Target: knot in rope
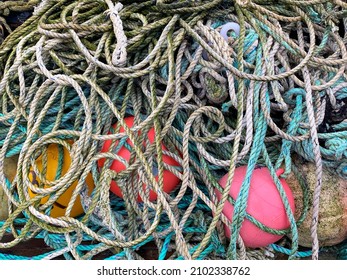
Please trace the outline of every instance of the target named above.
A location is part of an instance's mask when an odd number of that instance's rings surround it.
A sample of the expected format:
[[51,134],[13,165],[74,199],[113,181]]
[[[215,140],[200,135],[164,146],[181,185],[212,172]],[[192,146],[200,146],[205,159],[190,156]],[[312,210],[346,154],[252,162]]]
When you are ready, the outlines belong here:
[[123,7],[123,6],[119,1],[117,4],[113,4],[111,0],[105,0],[108,5],[109,9],[107,12],[110,16],[110,18],[113,24],[114,33],[116,37],[116,41],[117,41],[114,51],[112,55],[112,64],[115,66],[123,66],[126,64],[127,54],[126,48],[127,46],[127,38],[124,32],[123,25],[122,21],[119,14]]
[[251,3],[251,0],[236,0],[236,2],[239,6],[243,8],[247,8]]

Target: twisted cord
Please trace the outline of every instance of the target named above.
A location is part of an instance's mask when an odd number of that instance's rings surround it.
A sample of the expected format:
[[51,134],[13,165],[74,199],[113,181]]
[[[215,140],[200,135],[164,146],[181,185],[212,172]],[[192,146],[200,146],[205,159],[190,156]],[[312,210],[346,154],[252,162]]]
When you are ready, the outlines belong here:
[[[295,153],[316,164],[316,187],[313,197],[305,196],[305,206],[313,199],[312,240],[311,258],[317,259],[320,250],[317,234],[322,168],[332,168],[342,178],[347,178],[346,137],[347,59],[346,36],[337,29],[347,26],[340,16],[347,12],[344,1],[334,0],[332,4],[322,0],[298,1],[282,0],[275,4],[267,1],[224,1],[220,0],[195,2],[159,1],[131,1],[124,3],[107,0],[54,1],[27,1],[36,12],[18,28],[10,31],[5,20],[0,21],[9,34],[0,45],[0,184],[8,200],[9,217],[0,223],[0,237],[10,233],[15,238],[8,242],[1,241],[0,248],[9,248],[31,238],[41,238],[53,251],[33,258],[52,259],[62,256],[68,259],[91,259],[101,253],[108,252],[108,259],[143,259],[137,250],[152,241],[157,247],[159,259],[266,259],[275,257],[269,248],[247,249],[239,233],[245,218],[265,232],[291,236],[290,248],[282,249],[273,245],[271,250],[288,253],[290,259],[307,256],[307,252],[299,252],[297,227],[305,217],[307,210],[295,221],[275,170],[285,166],[284,177],[294,170],[291,158]],[[251,177],[256,164],[268,167],[281,197],[290,225],[288,229],[276,230],[266,226],[246,212]],[[247,164],[247,171],[237,200],[229,196],[235,168]],[[64,216],[54,217],[50,214],[60,196],[75,183],[74,189],[64,211]],[[54,180],[49,180],[48,154],[50,145],[59,146],[58,165]],[[29,7],[18,1],[8,1],[0,3],[0,17],[15,11],[24,11]],[[3,159],[18,156],[17,174],[11,181],[4,171]],[[171,193],[164,192],[164,173],[168,170],[181,181]],[[219,32],[228,21],[240,25],[240,32],[230,31],[226,40]],[[227,201],[234,205],[233,221],[229,221],[222,211]],[[110,193],[109,187],[112,181],[118,184],[123,194],[122,198]],[[73,207],[79,199],[85,213],[73,218]],[[72,160],[68,170],[63,174],[64,148]],[[118,173],[110,169],[113,161],[122,162],[126,169]],[[217,180],[228,173],[226,188],[222,189]],[[129,162],[118,154],[122,148],[130,151]],[[40,183],[36,186],[29,178],[29,172],[35,172]],[[112,149],[103,153],[101,149],[107,140],[112,142]],[[88,175],[92,177],[94,188],[90,194],[87,190]],[[134,116],[134,126],[127,127],[124,118]],[[226,238],[223,229],[224,223],[231,231],[231,239]],[[153,141],[145,137],[152,128],[156,132]],[[179,165],[173,166],[164,161],[169,156]],[[150,200],[151,190],[157,194],[156,200]],[[39,155],[42,159],[42,169],[36,162]],[[222,194],[220,201],[215,196],[216,189]],[[0,258],[22,258],[4,254]]]

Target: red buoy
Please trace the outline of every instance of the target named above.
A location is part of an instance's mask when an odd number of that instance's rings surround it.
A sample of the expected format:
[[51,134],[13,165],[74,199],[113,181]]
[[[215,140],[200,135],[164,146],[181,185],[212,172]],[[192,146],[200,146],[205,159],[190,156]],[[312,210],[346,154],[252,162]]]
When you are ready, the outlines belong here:
[[[171,172],[165,169],[163,173],[163,192],[169,193],[174,190],[181,180],[175,175]],[[111,165],[110,168],[118,173],[125,170],[126,166],[121,162],[117,160],[114,160]],[[125,160],[129,162],[131,153],[124,145],[116,154],[121,157]],[[121,190],[117,183],[113,180],[111,183],[110,190],[119,197],[124,197]],[[169,165],[174,166],[179,166],[179,164],[171,157],[167,155],[163,155],[162,158],[163,162]],[[153,143],[155,139],[155,131],[152,127],[147,134],[148,139],[150,143]],[[102,152],[108,152],[111,148],[112,140],[106,140],[102,148]],[[134,123],[134,117],[127,117],[123,120],[130,129]],[[150,190],[149,196],[149,200],[152,201],[157,198],[157,194],[154,190]],[[158,171],[156,167],[153,167],[152,171],[155,178],[158,182]],[[103,167],[105,159],[100,159],[98,163],[99,167]],[[133,143],[127,138],[127,144],[133,147]],[[118,145],[119,141],[115,141],[113,148]],[[124,132],[124,128],[122,126],[120,129],[120,133]],[[162,143],[162,149],[167,151],[167,149]],[[142,201],[139,195],[138,197],[138,202]],[[116,128],[116,124],[113,124],[113,128]],[[145,184],[142,186],[145,188]],[[145,145],[145,143],[142,144]]]

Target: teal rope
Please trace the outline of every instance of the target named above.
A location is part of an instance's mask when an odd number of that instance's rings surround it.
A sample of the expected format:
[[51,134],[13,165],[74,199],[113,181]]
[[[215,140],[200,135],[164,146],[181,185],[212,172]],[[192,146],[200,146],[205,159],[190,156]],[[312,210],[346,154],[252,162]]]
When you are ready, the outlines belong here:
[[294,254],[292,254],[292,250],[289,249],[278,245],[276,244],[271,244],[270,247],[277,252],[288,255],[292,255],[294,259],[295,258],[306,258],[311,256],[312,255],[312,251],[311,250],[305,251],[298,251]]
[[[234,205],[234,219],[231,226],[232,233],[231,242],[227,248],[221,242],[215,231],[208,244],[197,259],[206,259],[213,253],[226,258],[237,259],[236,241],[243,221],[247,219],[263,230],[269,232],[273,231],[257,221],[246,212],[247,201],[251,177],[256,164],[263,164],[269,168],[284,202],[290,221],[290,232],[293,238],[291,249],[283,249],[274,244],[271,245],[274,250],[287,253],[291,258],[306,256],[307,252],[298,252],[297,243],[298,236],[295,223],[277,177],[274,172],[284,161],[286,168],[286,175],[291,169],[291,155],[294,150],[306,159],[312,161],[314,156],[311,141],[305,141],[298,143],[283,139],[275,143],[264,143],[269,128],[259,104],[259,98],[262,82],[255,82],[253,114],[254,134],[253,143],[249,154],[241,162],[248,165],[247,173],[241,188],[240,195],[236,201],[229,199]],[[43,135],[50,133],[56,124],[56,114],[61,111],[61,101],[64,106],[64,113],[62,118],[59,122],[59,129],[66,130],[82,130],[85,119],[80,113],[82,108],[79,98],[74,90],[65,88],[64,96],[57,96],[53,106],[49,108],[40,129]],[[347,178],[347,156],[346,151],[347,123],[330,124],[334,132],[329,133],[323,132],[319,133],[319,139],[325,140],[321,150],[325,166],[333,168],[342,178]],[[259,34],[250,27],[246,32],[243,47],[244,61],[255,66],[255,70],[244,66],[237,58],[233,62],[233,67],[241,69],[242,66],[245,73],[254,73],[261,76],[263,63],[262,45]],[[291,121],[286,128],[286,133],[292,136],[302,135],[308,132],[299,125],[307,120],[303,98],[306,92],[301,88],[290,88],[283,97],[287,105],[292,105]],[[196,143],[189,142],[189,156],[191,161],[207,170],[208,176],[215,176],[215,181],[210,183],[218,189],[217,182],[227,169],[210,163],[200,156]],[[20,153],[27,134],[26,121],[23,117],[16,125],[16,130],[10,139],[14,141],[8,150],[6,156],[11,156]],[[42,230],[35,238],[43,239],[47,245],[56,250],[39,256],[31,257],[37,259],[47,257],[50,253],[59,252],[67,246],[64,235],[52,234]],[[200,236],[206,233],[206,224],[202,225],[194,224],[193,220],[197,212],[201,211],[206,215],[210,215],[210,209],[200,198],[193,211],[193,215],[185,225],[183,232],[191,234],[195,233]],[[122,107],[128,79],[123,79],[111,86],[102,85],[103,90],[108,93],[111,101],[118,108]],[[111,203],[112,212],[120,225],[120,232],[126,232],[126,221],[128,213],[123,201],[112,196]],[[231,153],[233,142],[221,144],[209,143],[205,149],[217,158],[227,160]],[[299,53],[288,44],[266,24],[255,18],[254,23],[265,33],[276,39],[286,51],[294,56],[299,56]],[[104,124],[112,123],[115,119],[109,106],[105,104],[103,98],[98,98],[102,117],[98,121]],[[185,125],[190,116],[187,110],[179,110],[173,122],[173,127],[179,131],[183,131]],[[323,52],[331,37],[332,27],[327,22],[320,43],[315,49],[315,56]],[[232,117],[232,103],[227,100],[224,104],[215,104],[226,116],[226,122],[231,128],[235,128],[235,122]],[[325,16],[312,6],[301,7],[316,24],[326,21]],[[174,234],[174,230],[162,239],[162,247],[159,253],[159,259],[166,259]],[[0,123],[0,145],[2,146],[12,124],[15,122],[11,119]],[[185,210],[190,206],[192,199],[192,194],[189,189],[177,206],[179,210]],[[170,227],[170,218],[164,213],[156,232],[160,233]],[[204,194],[208,195],[204,182],[196,170],[192,166],[192,172],[196,178],[197,186]],[[164,65],[158,69],[158,76],[165,81],[169,80],[169,65]],[[98,248],[101,244],[94,245],[77,245],[77,252],[82,256],[84,252]],[[347,96],[347,88],[341,88],[335,95],[336,101],[343,101]],[[131,150],[124,136],[112,152],[117,153],[123,146]],[[237,79],[234,86],[236,91],[242,86],[249,87],[250,81]],[[125,111],[126,115],[134,115],[137,111],[129,100]],[[130,258],[128,251],[124,250],[108,259]],[[165,141],[171,140],[181,145],[183,139],[173,133]],[[57,179],[61,177],[63,155],[59,152],[59,167],[56,175]],[[185,56],[182,62],[181,75],[185,72],[190,62]],[[86,99],[91,98],[92,89],[86,86],[82,89]],[[266,99],[266,107],[270,111],[270,97],[271,93],[270,89],[265,93]],[[136,250],[154,239],[149,237],[147,240],[129,249]],[[209,121],[206,128],[209,132],[216,131],[216,125]],[[200,44],[193,41],[190,52],[194,55]],[[224,21],[219,18],[211,27],[217,28],[224,24]],[[9,259],[22,258],[1,253],[0,258]],[[200,72],[203,66],[198,63],[193,71],[194,75]],[[28,218],[16,220],[17,225],[22,225],[28,222]],[[37,112],[44,107],[47,97],[37,106]],[[334,87],[347,82],[343,76],[336,83]],[[174,9],[183,15],[183,7],[177,5]],[[326,12],[333,12],[333,5],[327,4]],[[10,90],[19,95],[19,87],[15,86]],[[320,98],[327,98],[327,92],[321,91]],[[92,241],[91,237],[85,235],[82,241]],[[277,10],[285,10],[285,5],[278,5]],[[71,255],[67,253],[63,255],[68,259],[72,259]],[[107,232],[102,235],[111,239],[111,235]],[[191,254],[197,250],[198,245],[190,250]],[[91,226],[96,232],[101,226]],[[11,185],[7,179],[6,185],[10,189]],[[143,112],[143,119],[147,118],[147,113]],[[97,121],[94,113],[91,121]],[[153,13],[157,12],[158,7],[154,7]],[[336,74],[330,73],[330,80]],[[222,69],[219,74],[224,74],[225,69]],[[75,118],[79,118],[79,122],[74,123]],[[184,259],[181,255],[175,259]],[[0,227],[5,223],[0,220]],[[345,252],[342,247],[341,257]],[[143,205],[139,204],[138,208],[142,209]],[[145,232],[145,228],[141,228],[141,232]],[[232,39],[237,39],[234,33]],[[41,136],[37,135],[36,140]],[[0,117],[5,116],[0,113]],[[5,230],[10,233],[10,229]],[[279,233],[283,231],[274,231]],[[258,45],[254,44],[259,41]]]
[[337,259],[342,260],[347,260],[347,241],[345,240],[340,246],[337,253]]

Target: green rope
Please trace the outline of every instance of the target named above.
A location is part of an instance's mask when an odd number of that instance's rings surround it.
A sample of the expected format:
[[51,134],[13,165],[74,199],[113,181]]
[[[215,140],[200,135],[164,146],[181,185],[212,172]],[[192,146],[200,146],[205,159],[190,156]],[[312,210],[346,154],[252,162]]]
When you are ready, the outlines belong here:
[[[346,88],[346,22],[343,18],[347,8],[344,2],[316,0],[306,1],[232,1],[228,0],[200,1],[127,1],[121,5],[115,1],[91,0],[49,0],[45,1],[4,1],[0,3],[0,36],[7,38],[0,39],[0,161],[13,156],[19,156],[15,179],[10,181],[0,162],[0,183],[8,200],[9,217],[0,223],[0,250],[13,247],[25,240],[40,237],[52,251],[44,254],[27,258],[46,259],[61,257],[68,259],[94,259],[101,253],[107,254],[106,259],[143,259],[138,250],[152,241],[158,250],[158,259],[269,259],[272,252],[286,253],[289,259],[308,257],[308,253],[299,251],[299,234],[297,228],[306,218],[311,197],[293,161],[295,155],[334,171],[343,179],[347,179]],[[256,165],[267,166],[282,200],[290,225],[288,229],[276,230],[266,226],[246,212],[252,175]],[[245,218],[267,233],[290,236],[290,245],[282,248],[275,245],[251,250],[245,247],[239,234]],[[282,166],[285,170],[283,177],[295,174],[303,191],[303,209],[299,217],[295,217],[275,171]],[[54,203],[75,181],[77,183],[63,217],[50,217]],[[233,199],[229,194],[235,168],[247,164],[247,171],[237,198]],[[59,146],[58,163],[54,183],[45,179],[50,168],[47,153],[50,144]],[[125,171],[115,172],[110,170],[113,160],[121,160],[118,154],[123,148],[131,152]],[[35,11],[22,25],[13,30],[7,22],[10,14]],[[168,194],[163,191],[165,174],[168,170],[181,180],[174,191]],[[220,28],[229,21],[240,25],[240,34],[231,31],[226,41],[220,34]],[[85,212],[80,217],[71,217],[70,212],[79,197]],[[63,174],[63,146],[71,156],[71,164],[67,173]],[[124,195],[122,199],[109,192],[110,181],[116,181]],[[229,221],[222,212],[227,201],[234,205],[233,220]],[[42,183],[37,189],[29,180],[28,175],[32,168]],[[86,181],[90,173],[95,185],[91,194],[87,192]],[[134,116],[134,128],[126,128],[124,119],[129,116]],[[1,252],[0,259],[28,259]],[[112,141],[112,149],[108,152],[101,152],[104,142]],[[229,178],[225,189],[217,181],[227,173]],[[152,127],[155,132],[154,140],[150,142],[146,135]],[[40,171],[35,162],[41,154],[44,167]],[[150,188],[158,194],[155,202],[149,199]],[[169,156],[180,166],[171,166],[164,161]],[[226,237],[223,228],[224,223],[231,231],[230,240]],[[11,242],[1,241],[4,235],[14,235]],[[314,257],[318,244],[314,243],[310,256]],[[38,192],[35,197],[30,197],[29,190]],[[223,195],[217,200],[215,190]],[[321,181],[319,171],[315,180]]]

